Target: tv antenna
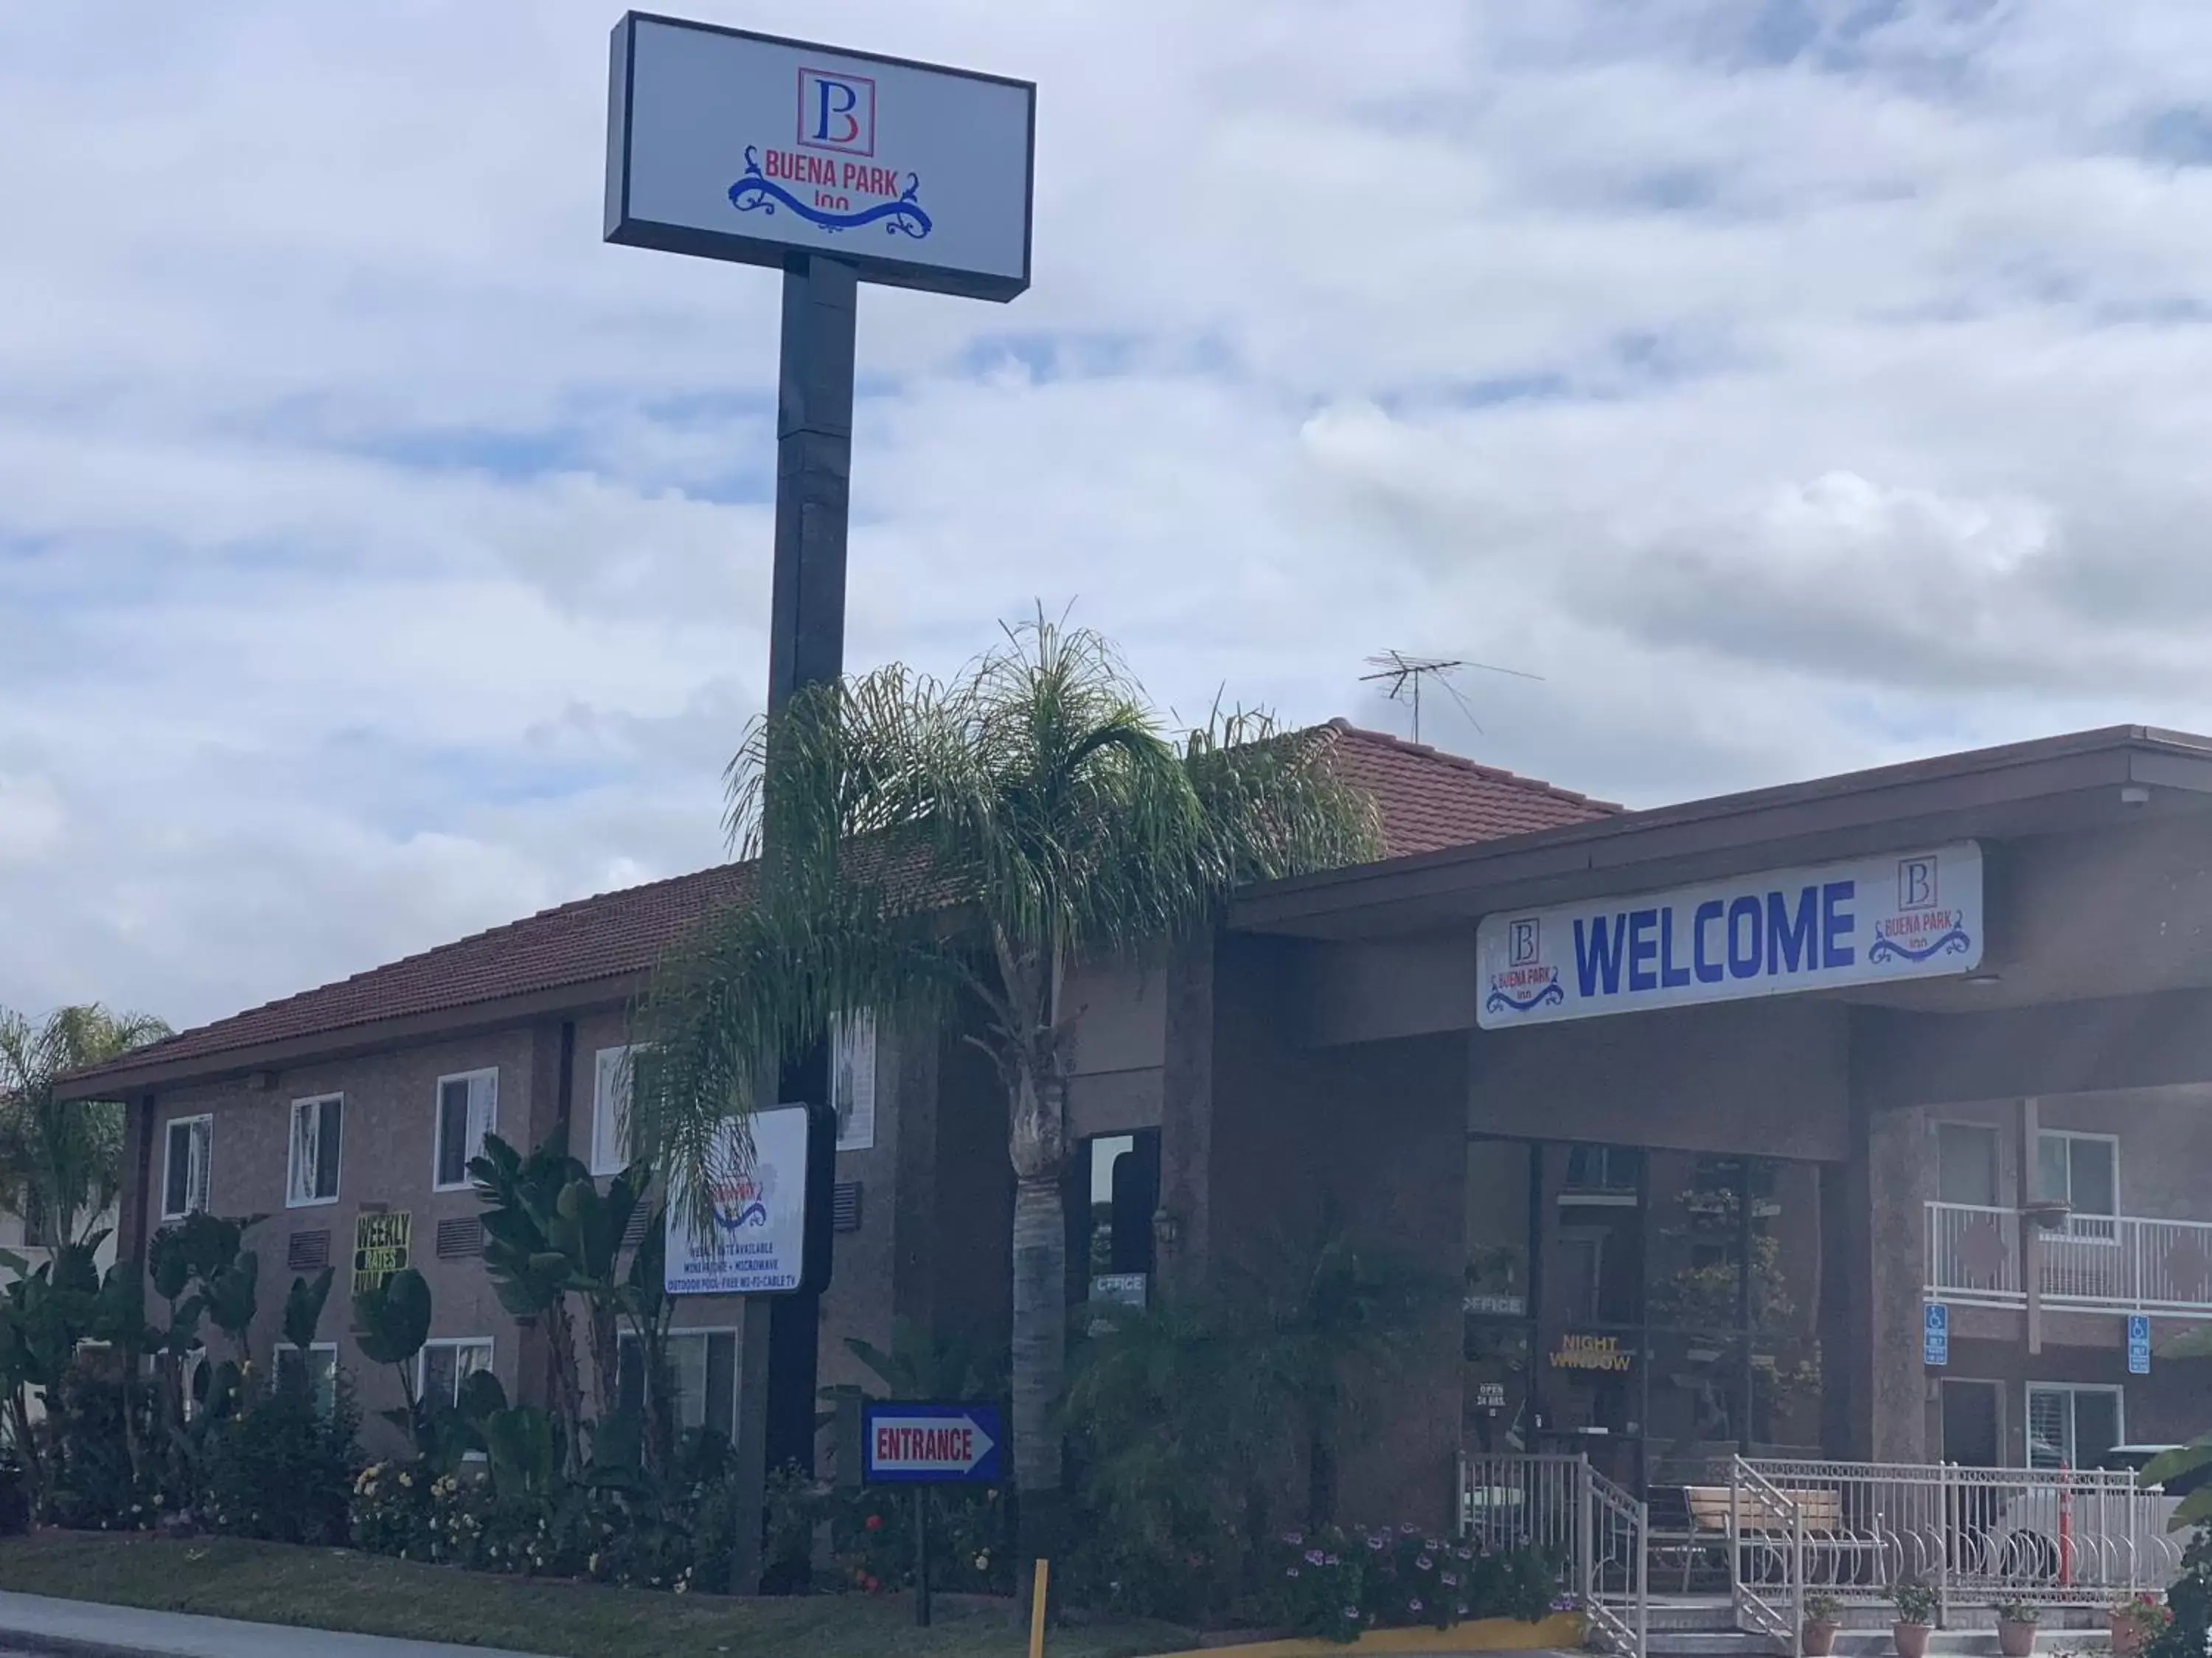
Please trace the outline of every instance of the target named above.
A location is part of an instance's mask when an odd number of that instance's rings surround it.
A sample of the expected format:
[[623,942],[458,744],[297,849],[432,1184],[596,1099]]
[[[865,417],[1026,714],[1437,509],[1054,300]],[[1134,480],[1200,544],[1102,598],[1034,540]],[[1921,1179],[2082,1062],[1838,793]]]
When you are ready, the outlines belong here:
[[1540,682],[1543,676],[1469,660],[1414,656],[1394,649],[1364,659],[1375,671],[1359,676],[1362,682],[1389,682],[1383,694],[1388,700],[1411,704],[1413,741],[1419,742],[1423,681],[1434,680],[1452,698],[1479,734],[1484,730],[1468,703],[1452,681],[1455,675],[1468,667]]

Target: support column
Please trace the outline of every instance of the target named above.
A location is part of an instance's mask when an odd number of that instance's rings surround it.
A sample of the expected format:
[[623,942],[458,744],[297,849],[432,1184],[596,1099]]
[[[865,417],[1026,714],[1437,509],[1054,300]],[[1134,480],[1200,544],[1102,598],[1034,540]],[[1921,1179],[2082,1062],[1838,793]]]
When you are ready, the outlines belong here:
[[1854,1102],[1851,1156],[1846,1176],[1850,1250],[1850,1326],[1858,1337],[1851,1363],[1850,1437],[1854,1453],[1885,1461],[1922,1462],[1928,1460],[1929,1379],[1922,1362],[1925,1213],[1930,1167],[1924,1112],[1913,1106],[1876,1109]]
[[1215,940],[1208,934],[1186,942],[1171,954],[1167,971],[1164,1047],[1162,1076],[1161,1171],[1159,1207],[1155,1216],[1156,1255],[1161,1287],[1169,1293],[1188,1295],[1200,1289],[1211,1269],[1210,1229],[1214,1118]]

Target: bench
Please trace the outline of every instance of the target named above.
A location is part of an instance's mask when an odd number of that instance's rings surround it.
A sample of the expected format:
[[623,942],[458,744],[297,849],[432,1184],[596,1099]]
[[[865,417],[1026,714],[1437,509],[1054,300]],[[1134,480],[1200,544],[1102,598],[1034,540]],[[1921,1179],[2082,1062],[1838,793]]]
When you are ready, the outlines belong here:
[[[1802,1519],[1803,1534],[1809,1543],[1817,1542],[1838,1571],[1844,1554],[1878,1552],[1875,1539],[1849,1537],[1844,1526],[1841,1494],[1834,1490],[1814,1488],[1784,1489],[1777,1498],[1747,1490],[1735,1497],[1734,1521],[1736,1543],[1752,1539],[1776,1546],[1789,1540],[1793,1520],[1784,1503],[1793,1505]],[[1692,1565],[1709,1550],[1727,1547],[1731,1539],[1731,1491],[1728,1486],[1681,1486],[1686,1529],[1663,1529],[1655,1527],[1650,1534],[1655,1552],[1680,1555],[1682,1564],[1682,1591],[1687,1593]]]

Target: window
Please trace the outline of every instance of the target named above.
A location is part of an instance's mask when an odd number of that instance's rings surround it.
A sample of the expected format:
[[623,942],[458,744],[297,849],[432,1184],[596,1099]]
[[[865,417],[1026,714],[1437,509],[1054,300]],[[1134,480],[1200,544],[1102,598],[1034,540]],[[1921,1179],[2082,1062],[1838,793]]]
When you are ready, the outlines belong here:
[[426,1342],[421,1354],[419,1375],[421,1397],[425,1403],[458,1406],[461,1381],[471,1374],[492,1368],[493,1344],[491,1338],[439,1338]]
[[[736,1421],[736,1333],[734,1329],[672,1331],[667,1339],[667,1355],[679,1426],[683,1429],[709,1428],[726,1437],[734,1437]],[[634,1335],[625,1332],[620,1344],[619,1401],[623,1409],[642,1413],[644,1403],[644,1350]]]
[[459,1189],[470,1185],[467,1163],[480,1154],[484,1135],[496,1131],[496,1069],[441,1077],[437,1083],[434,1188],[441,1191]]
[[1938,1201],[1984,1208],[1998,1207],[1998,1141],[1996,1131],[1989,1125],[1945,1121],[1936,1125]]
[[329,1095],[294,1100],[292,1107],[287,1197],[287,1207],[328,1204],[337,1199],[342,1136],[343,1095]]
[[2069,1207],[2066,1232],[2073,1237],[2118,1240],[2118,1137],[2065,1131],[2043,1131],[2039,1134],[2035,1194],[2039,1202],[2063,1202]]
[[2119,1387],[2030,1383],[2027,1389],[2029,1466],[2041,1468],[2094,1469],[2114,1446],[2124,1442],[2123,1390]]
[[280,1343],[276,1350],[276,1373],[280,1387],[295,1385],[295,1378],[303,1378],[319,1415],[327,1419],[334,1413],[337,1367],[337,1350],[335,1343],[317,1343],[304,1350]]
[[875,1143],[876,1069],[875,1015],[871,1009],[839,1016],[833,1023],[830,1049],[831,1103],[836,1112],[837,1126],[836,1150],[872,1149]]
[[178,1220],[208,1209],[211,1155],[212,1116],[172,1119],[166,1130],[162,1219]]
[[1581,1144],[1569,1146],[1560,1204],[1596,1206],[1636,1206],[1639,1202],[1644,1153],[1637,1148]]
[[629,1108],[635,1066],[632,1047],[620,1046],[597,1051],[589,1165],[594,1176],[621,1173],[629,1161]]

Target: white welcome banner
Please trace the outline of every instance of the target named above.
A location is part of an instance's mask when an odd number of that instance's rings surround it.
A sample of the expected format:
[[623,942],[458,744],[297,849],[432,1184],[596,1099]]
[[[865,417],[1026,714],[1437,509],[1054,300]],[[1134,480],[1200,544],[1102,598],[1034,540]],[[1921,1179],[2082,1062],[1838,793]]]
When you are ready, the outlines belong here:
[[1480,1027],[1498,1029],[1644,1009],[1966,973],[1980,964],[1984,938],[1982,856],[1970,841],[1928,850],[1770,871],[1665,891],[1486,916],[1478,930]]

